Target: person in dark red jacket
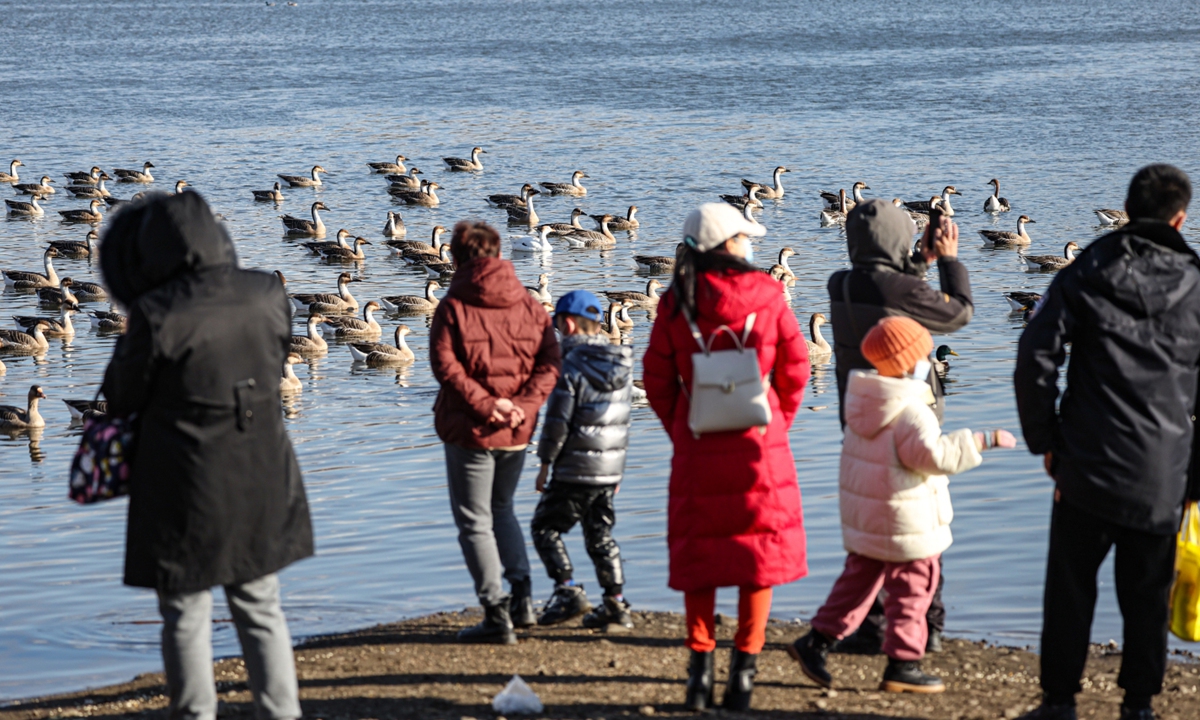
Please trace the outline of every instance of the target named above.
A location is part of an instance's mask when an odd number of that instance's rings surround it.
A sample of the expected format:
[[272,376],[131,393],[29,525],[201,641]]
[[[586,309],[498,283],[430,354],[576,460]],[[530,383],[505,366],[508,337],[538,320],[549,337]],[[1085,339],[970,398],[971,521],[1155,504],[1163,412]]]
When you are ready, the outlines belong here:
[[[514,626],[529,627],[537,622],[532,608],[530,570],[523,536],[512,503],[539,410],[556,383],[562,357],[547,311],[524,289],[510,262],[499,259],[500,235],[487,224],[461,222],[455,227],[450,250],[457,269],[447,294],[435,313],[430,330],[431,370],[441,386],[434,408],[436,431],[444,443],[450,500],[464,557],[485,613],[483,622],[458,634],[461,641],[515,644]],[[510,582],[512,595],[503,592],[502,576]]]
[[[810,370],[806,345],[795,317],[774,280],[748,262],[752,256],[750,237],[763,235],[763,226],[749,223],[729,205],[715,202],[693,211],[684,225],[684,246],[670,291],[662,298],[644,361],[644,381],[648,399],[674,444],[668,508],[669,586],[685,593],[690,657],[686,704],[697,711],[712,706],[715,589],[734,585],[739,588],[739,617],[724,703],[727,709],[748,709],[757,655],[763,648],[773,586],[791,582],[807,574],[805,533],[796,471],[787,432],[799,407]],[[761,428],[694,435],[688,421],[693,354],[700,350],[687,321],[692,316],[706,339],[723,324],[741,337],[750,313],[757,313],[747,344],[756,349],[765,383],[769,377],[770,422],[764,433]],[[712,342],[714,351],[733,348],[733,341],[723,333]]]

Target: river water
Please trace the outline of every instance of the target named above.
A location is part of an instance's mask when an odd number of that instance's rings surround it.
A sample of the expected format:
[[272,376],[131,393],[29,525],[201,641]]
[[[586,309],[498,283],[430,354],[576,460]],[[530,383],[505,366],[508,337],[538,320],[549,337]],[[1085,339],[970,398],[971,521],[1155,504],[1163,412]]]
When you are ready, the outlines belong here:
[[[523,280],[551,271],[551,291],[642,288],[633,252],[670,253],[687,210],[786,164],[786,199],[765,204],[759,262],[769,265],[779,247],[795,248],[793,306],[801,321],[827,308],[824,279],[846,263],[844,235],[818,226],[819,191],[867,181],[870,196],[925,199],[952,183],[977,305],[973,323],[946,341],[959,353],[951,372],[947,427],[1018,427],[1010,380],[1021,323],[1008,314],[1002,291],[1044,288],[1049,277],[1024,272],[1013,252],[978,249],[977,229],[1011,229],[1021,212],[1035,218],[1033,251],[1050,254],[1098,235],[1092,207],[1120,207],[1130,173],[1146,162],[1166,160],[1197,171],[1200,5],[1175,4],[1148,12],[1137,2],[821,3],[616,2],[605,3],[300,0],[298,7],[258,2],[0,2],[1,161],[23,159],[22,180],[90,168],[156,166],[157,189],[184,178],[225,216],[245,266],[283,270],[294,290],[331,290],[337,271],[281,238],[279,212],[304,215],[314,198],[327,203],[326,224],[375,240],[352,288],[361,299],[421,291],[423,276],[381,252],[380,231],[388,209],[401,209],[414,239],[462,218],[505,219],[482,199],[529,181],[566,181],[575,168],[589,172],[587,199],[548,198],[537,207],[545,219],[564,221],[572,206],[617,213],[637,203],[642,227],[611,251],[570,250],[560,242],[551,256],[512,255]],[[409,318],[419,362],[403,371],[354,368],[343,346],[296,369],[305,386],[288,419],[312,503],[319,554],[284,571],[285,605],[296,636],[315,635],[475,603],[448,511],[442,457],[429,412],[437,389],[428,369],[425,319]],[[81,508],[66,500],[66,472],[78,435],[60,399],[92,397],[113,342],[85,325],[71,342],[54,340],[43,358],[7,358],[0,402],[20,405],[32,382],[45,387],[47,428],[36,437],[0,437],[0,699],[114,682],[159,667],[154,594],[120,585],[125,501]],[[988,455],[984,466],[953,481],[956,541],[945,559],[949,633],[1021,645],[1036,645],[1051,489],[1037,459],[1022,450]],[[810,542],[810,576],[777,591],[774,613],[783,618],[810,617],[842,567],[835,480],[840,437],[831,366],[818,367],[792,432]],[[670,445],[650,409],[635,411],[627,478],[618,500],[618,535],[628,567],[627,595],[638,608],[681,609],[681,597],[665,588],[665,497]],[[59,191],[43,219],[0,221],[0,265],[36,270],[47,239],[83,239],[83,227],[61,225],[56,210],[83,206]],[[396,207],[363,163],[399,153],[443,186],[441,207],[431,210]],[[251,201],[250,190],[268,188],[277,172],[302,173],[318,162],[330,171],[321,190],[291,189],[280,207]],[[1120,624],[1106,567],[1093,638],[1120,640]],[[482,174],[448,174],[439,158],[465,155],[474,144],[488,150]],[[979,212],[994,176],[1015,210],[996,219]],[[31,295],[4,292],[0,317],[37,310]],[[96,266],[64,259],[59,274],[97,280]],[[588,590],[596,590],[577,532],[569,542]],[[524,524],[536,502],[530,468],[518,499]],[[219,654],[237,653],[234,632],[222,622],[215,634]],[[634,348],[642,355],[650,326],[645,313],[635,313]],[[551,592],[531,549],[538,598]]]

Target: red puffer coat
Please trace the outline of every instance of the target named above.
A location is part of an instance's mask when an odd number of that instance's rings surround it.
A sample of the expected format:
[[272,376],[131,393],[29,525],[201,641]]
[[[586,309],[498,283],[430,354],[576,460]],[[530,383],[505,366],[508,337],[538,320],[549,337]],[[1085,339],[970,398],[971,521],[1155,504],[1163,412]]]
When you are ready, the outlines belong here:
[[[432,370],[441,387],[434,407],[436,432],[444,442],[477,449],[520,446],[529,443],[539,411],[557,381],[561,360],[560,350],[548,313],[528,292],[516,276],[511,263],[497,258],[475,258],[457,269],[446,296],[434,314],[429,339]],[[525,411],[525,422],[516,429],[488,424],[498,398],[508,398]]]
[[[689,402],[680,385],[692,387],[692,355],[700,350],[682,314],[676,314],[674,296],[668,292],[660,304],[644,363],[644,383],[650,404],[663,423],[674,444],[669,493],[668,540],[670,561],[669,586],[679,592],[725,586],[769,587],[793,581],[807,575],[806,544],[797,474],[788,440],[788,430],[799,407],[810,372],[807,347],[796,320],[774,280],[763,272],[719,271],[700,276],[697,289],[698,325],[706,338],[723,323],[740,336],[749,313],[758,313],[748,344],[756,348],[763,376],[773,371],[769,397],[773,417],[765,434],[757,430],[705,433],[697,440],[688,426]],[[724,333],[713,342],[713,350],[732,349],[733,341]]]

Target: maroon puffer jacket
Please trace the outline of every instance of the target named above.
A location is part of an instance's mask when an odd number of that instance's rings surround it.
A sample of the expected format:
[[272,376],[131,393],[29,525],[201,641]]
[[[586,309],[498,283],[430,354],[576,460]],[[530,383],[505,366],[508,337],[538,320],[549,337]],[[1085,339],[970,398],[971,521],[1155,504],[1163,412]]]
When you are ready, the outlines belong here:
[[[554,387],[559,374],[561,354],[548,313],[531,296],[516,276],[511,263],[497,258],[475,258],[457,269],[447,294],[434,314],[429,339],[432,370],[441,387],[434,407],[436,432],[444,442],[475,448],[509,447],[528,444],[534,430],[539,410]],[[488,422],[498,398],[508,398],[525,411],[525,422],[515,429],[493,425]]]

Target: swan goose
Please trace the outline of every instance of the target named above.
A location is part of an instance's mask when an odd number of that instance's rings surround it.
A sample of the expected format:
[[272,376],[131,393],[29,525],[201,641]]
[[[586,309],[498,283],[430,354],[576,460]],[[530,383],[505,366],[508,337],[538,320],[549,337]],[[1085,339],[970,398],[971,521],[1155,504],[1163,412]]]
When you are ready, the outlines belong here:
[[0,182],[11,183],[18,183],[20,180],[17,168],[24,165],[23,162],[18,159],[13,159],[10,164],[8,173],[0,172]]
[[366,258],[361,246],[372,244],[370,241],[360,236],[355,238],[352,247],[345,247],[337,246],[321,248],[316,251],[324,260],[343,261],[360,261]]
[[357,311],[359,302],[349,292],[348,285],[356,280],[347,272],[342,272],[337,279],[337,294],[320,293],[304,294],[294,294],[289,296],[295,308],[299,311],[304,311],[309,313],[334,314]]
[[4,329],[0,328],[0,352],[6,352],[22,354],[41,354],[49,347],[44,331],[49,325],[44,319],[36,323],[27,331]]
[[1121,226],[1126,224],[1130,221],[1127,212],[1123,210],[1109,209],[1098,209],[1093,210],[1102,226]]
[[103,400],[69,399],[63,399],[62,401],[68,408],[72,423],[77,423],[91,417],[98,417],[106,415],[108,410],[107,401]]
[[540,302],[552,302],[552,296],[549,290],[549,273],[541,273],[538,278],[538,284],[536,287],[530,286],[524,286],[531,297]]
[[587,194],[587,189],[580,183],[580,179],[590,177],[582,171],[577,170],[572,175],[571,182],[567,183],[542,182],[538,185],[545,190],[552,196],[563,195],[577,197],[585,197]]
[[44,288],[56,287],[60,285],[60,279],[52,265],[52,259],[58,256],[58,251],[53,247],[49,247],[44,251],[43,256],[44,273],[38,273],[34,271],[7,270],[2,272],[4,279],[4,283],[7,287],[17,290],[30,290]]
[[993,194],[986,199],[983,208],[985,212],[992,213],[1009,212],[1011,208],[1009,201],[999,195],[1000,189],[1000,184],[998,179],[993,178],[986,183],[993,186]]
[[253,190],[251,191],[256,201],[282,202],[285,198],[281,190],[281,184],[277,181],[273,183],[273,188],[269,190]]
[[45,421],[38,411],[38,405],[40,398],[45,400],[46,396],[41,386],[33,385],[27,393],[27,404],[25,408],[0,404],[0,428],[12,430],[19,429],[40,428],[45,426]]
[[394,346],[383,343],[348,343],[348,348],[354,362],[361,363],[374,367],[389,365],[408,364],[415,361],[415,353],[407,344],[405,338],[411,331],[408,326],[402,324],[396,327],[394,335]]
[[822,227],[844,226],[848,212],[848,207],[846,197],[846,193],[844,189],[839,189],[839,205],[838,209],[828,209],[822,210],[819,216],[819,220]]
[[826,360],[832,355],[832,348],[823,336],[820,329],[827,321],[826,317],[821,313],[812,313],[809,324],[810,338],[806,340],[808,351],[810,361],[815,359]]
[[768,271],[773,274],[777,274],[780,280],[790,286],[795,284],[796,277],[789,264],[789,258],[795,255],[795,251],[789,247],[784,247],[779,252],[777,264]]
[[673,271],[677,258],[682,252],[684,247],[683,243],[678,243],[676,247],[676,257],[645,255],[635,255],[634,259],[639,269],[655,273],[664,273]]
[[1025,246],[1030,245],[1032,241],[1026,230],[1026,224],[1036,222],[1026,215],[1022,215],[1017,219],[1017,232],[1006,231],[984,230],[978,231],[984,242],[985,246],[999,248]]
[[373,316],[374,311],[379,310],[381,306],[377,301],[369,301],[364,306],[362,312],[362,319],[350,316],[327,317],[323,330],[324,334],[336,337],[367,337],[378,336],[381,332],[381,328]]
[[664,286],[656,279],[649,279],[644,292],[634,291],[606,291],[602,293],[611,301],[628,302],[635,306],[646,308],[652,308],[658,305],[660,298],[658,291]]
[[77,199],[108,198],[112,196],[111,192],[105,187],[105,181],[112,179],[107,173],[101,175],[97,184],[70,185],[66,187],[66,191],[71,193]]
[[1025,291],[1011,291],[1003,295],[1008,303],[1012,312],[1020,312],[1035,306],[1042,300],[1042,294]]
[[[948,185],[943,190],[941,194],[941,207],[943,215],[950,217],[954,216],[955,213],[950,203],[950,197],[953,195],[963,195],[954,186]],[[934,205],[932,198],[930,201],[923,201],[905,202],[904,205],[907,209],[920,213],[928,214]]]
[[[856,181],[851,188],[851,198],[846,201],[846,209],[851,210],[857,205],[865,201],[861,191],[865,189],[872,189],[862,181]],[[826,191],[822,191],[820,195],[825,203],[827,209],[840,209],[840,196],[836,193]]]
[[409,191],[403,194],[394,194],[398,199],[410,205],[415,205],[427,207],[436,207],[440,204],[440,200],[436,194],[436,189],[441,187],[438,183],[434,182],[423,181],[423,186],[422,190],[415,192]]
[[749,204],[758,210],[763,208],[762,202],[758,198],[758,193],[763,187],[757,183],[752,183],[746,190],[746,195],[721,194],[719,198],[741,210],[744,205]]
[[424,173],[415,166],[408,170],[406,174],[390,174],[384,178],[390,182],[389,190],[393,188],[398,189],[420,189],[420,179],[415,176]]
[[764,199],[783,199],[785,192],[781,180],[781,174],[790,172],[789,169],[783,166],[778,166],[774,171],[771,185],[760,184],[746,179],[741,180],[742,185],[747,189],[752,185],[758,184],[759,188],[758,195]]
[[[638,210],[637,205],[632,205],[628,208],[626,217],[612,215],[613,219],[609,223],[609,229],[613,231],[625,231],[634,230],[640,227],[640,223],[635,217]],[[599,227],[599,218],[604,215],[591,215],[592,219],[597,223],[597,227]]]
[[327,352],[328,344],[318,329],[318,325],[327,322],[327,318],[319,313],[312,313],[306,322],[306,335],[291,335],[289,347],[290,352],[299,355],[313,355]]
[[539,224],[540,220],[534,207],[534,197],[542,193],[535,189],[531,189],[527,197],[523,207],[516,206],[505,208],[508,215],[508,222],[511,224],[525,224],[531,229]]
[[78,209],[59,211],[62,221],[66,223],[76,223],[97,224],[101,223],[103,219],[103,215],[99,208],[103,201],[94,198],[90,201],[88,210]]
[[401,154],[397,154],[394,162],[387,161],[375,162],[368,162],[367,165],[374,173],[402,173],[406,172],[406,168],[403,162],[409,158]]
[[115,169],[114,172],[120,182],[146,184],[154,182],[154,178],[149,170],[155,167],[151,162],[148,161],[143,164],[142,170],[130,169]]
[[59,318],[49,318],[37,316],[12,316],[17,329],[28,332],[35,326],[39,324],[43,324],[43,333],[49,337],[74,337],[75,330],[71,317],[78,308],[74,305],[62,305]]
[[520,189],[519,194],[495,194],[489,195],[486,199],[489,205],[494,207],[506,209],[512,207],[525,207],[528,196],[534,189],[531,184],[525,183]]
[[315,201],[310,208],[311,220],[294,217],[290,215],[281,215],[280,218],[283,224],[286,236],[320,237],[324,237],[326,233],[326,228],[319,214],[319,210],[328,210],[327,206],[321,201]]
[[461,158],[450,157],[442,158],[450,171],[479,171],[483,170],[483,166],[478,156],[487,152],[480,147],[474,147],[471,152],[470,160]]
[[314,165],[311,170],[309,176],[297,175],[277,174],[277,177],[288,183],[290,187],[314,187],[323,185],[320,174],[327,172],[321,165]]
[[608,225],[614,217],[606,214],[600,217],[600,232],[588,230],[578,231],[564,237],[571,247],[576,248],[606,249],[616,246],[617,242]]
[[433,254],[421,251],[406,251],[401,254],[401,259],[407,264],[413,266],[421,266],[432,263],[447,262],[451,262],[450,249],[450,243],[442,243],[437,252]]
[[281,394],[294,394],[302,391],[303,387],[302,383],[295,374],[292,365],[302,362],[302,358],[298,355],[294,353],[289,353],[284,362],[282,369],[280,384],[280,390]]
[[127,316],[111,311],[92,311],[89,315],[89,320],[93,329],[98,331],[107,333],[116,332],[124,333],[126,329],[128,320]]
[[1075,253],[1080,250],[1080,246],[1073,241],[1066,244],[1063,255],[1061,256],[1046,255],[1030,256],[1019,254],[1019,258],[1025,263],[1030,270],[1043,271],[1057,271],[1069,265],[1075,258]]
[[49,176],[42,176],[38,183],[28,183],[16,184],[12,187],[21,194],[33,195],[43,197],[47,195],[56,194],[55,188],[50,184],[54,182]]
[[444,244],[440,238],[447,230],[444,226],[438,225],[432,229],[431,244],[412,240],[389,240],[384,243],[395,253],[402,255],[408,252],[421,253],[441,257],[441,248]]
[[346,240],[351,234],[349,230],[343,228],[338,230],[334,241],[312,241],[300,243],[307,249],[314,255],[319,255],[321,250],[334,247],[350,247]]
[[385,223],[382,233],[384,237],[391,238],[401,238],[406,236],[407,232],[407,228],[401,215],[394,211],[389,211]]
[[442,286],[435,280],[430,280],[426,283],[424,296],[403,295],[383,297],[380,301],[385,309],[389,312],[420,313],[430,313],[437,309],[439,301],[433,292]]
[[73,281],[70,286],[72,294],[75,294],[77,301],[82,301],[103,300],[108,298],[107,292],[102,285],[95,283],[80,281]]
[[547,223],[534,228],[539,231],[543,228],[548,229],[548,234],[556,236],[565,236],[581,230],[586,230],[580,225],[579,218],[587,214],[580,208],[577,207],[572,210],[570,223]]
[[44,209],[38,204],[39,196],[34,194],[28,202],[5,199],[5,203],[8,209],[7,215],[17,217],[39,217],[44,215]]
[[88,184],[93,185],[97,184],[100,177],[103,173],[100,167],[94,166],[88,171],[76,171],[63,174],[68,180],[70,185],[77,185]]
[[77,305],[79,301],[77,297],[73,295],[70,289],[73,284],[72,278],[68,277],[63,277],[57,287],[44,287],[38,288],[37,293],[41,304],[52,307],[58,306],[64,304],[73,304]]

